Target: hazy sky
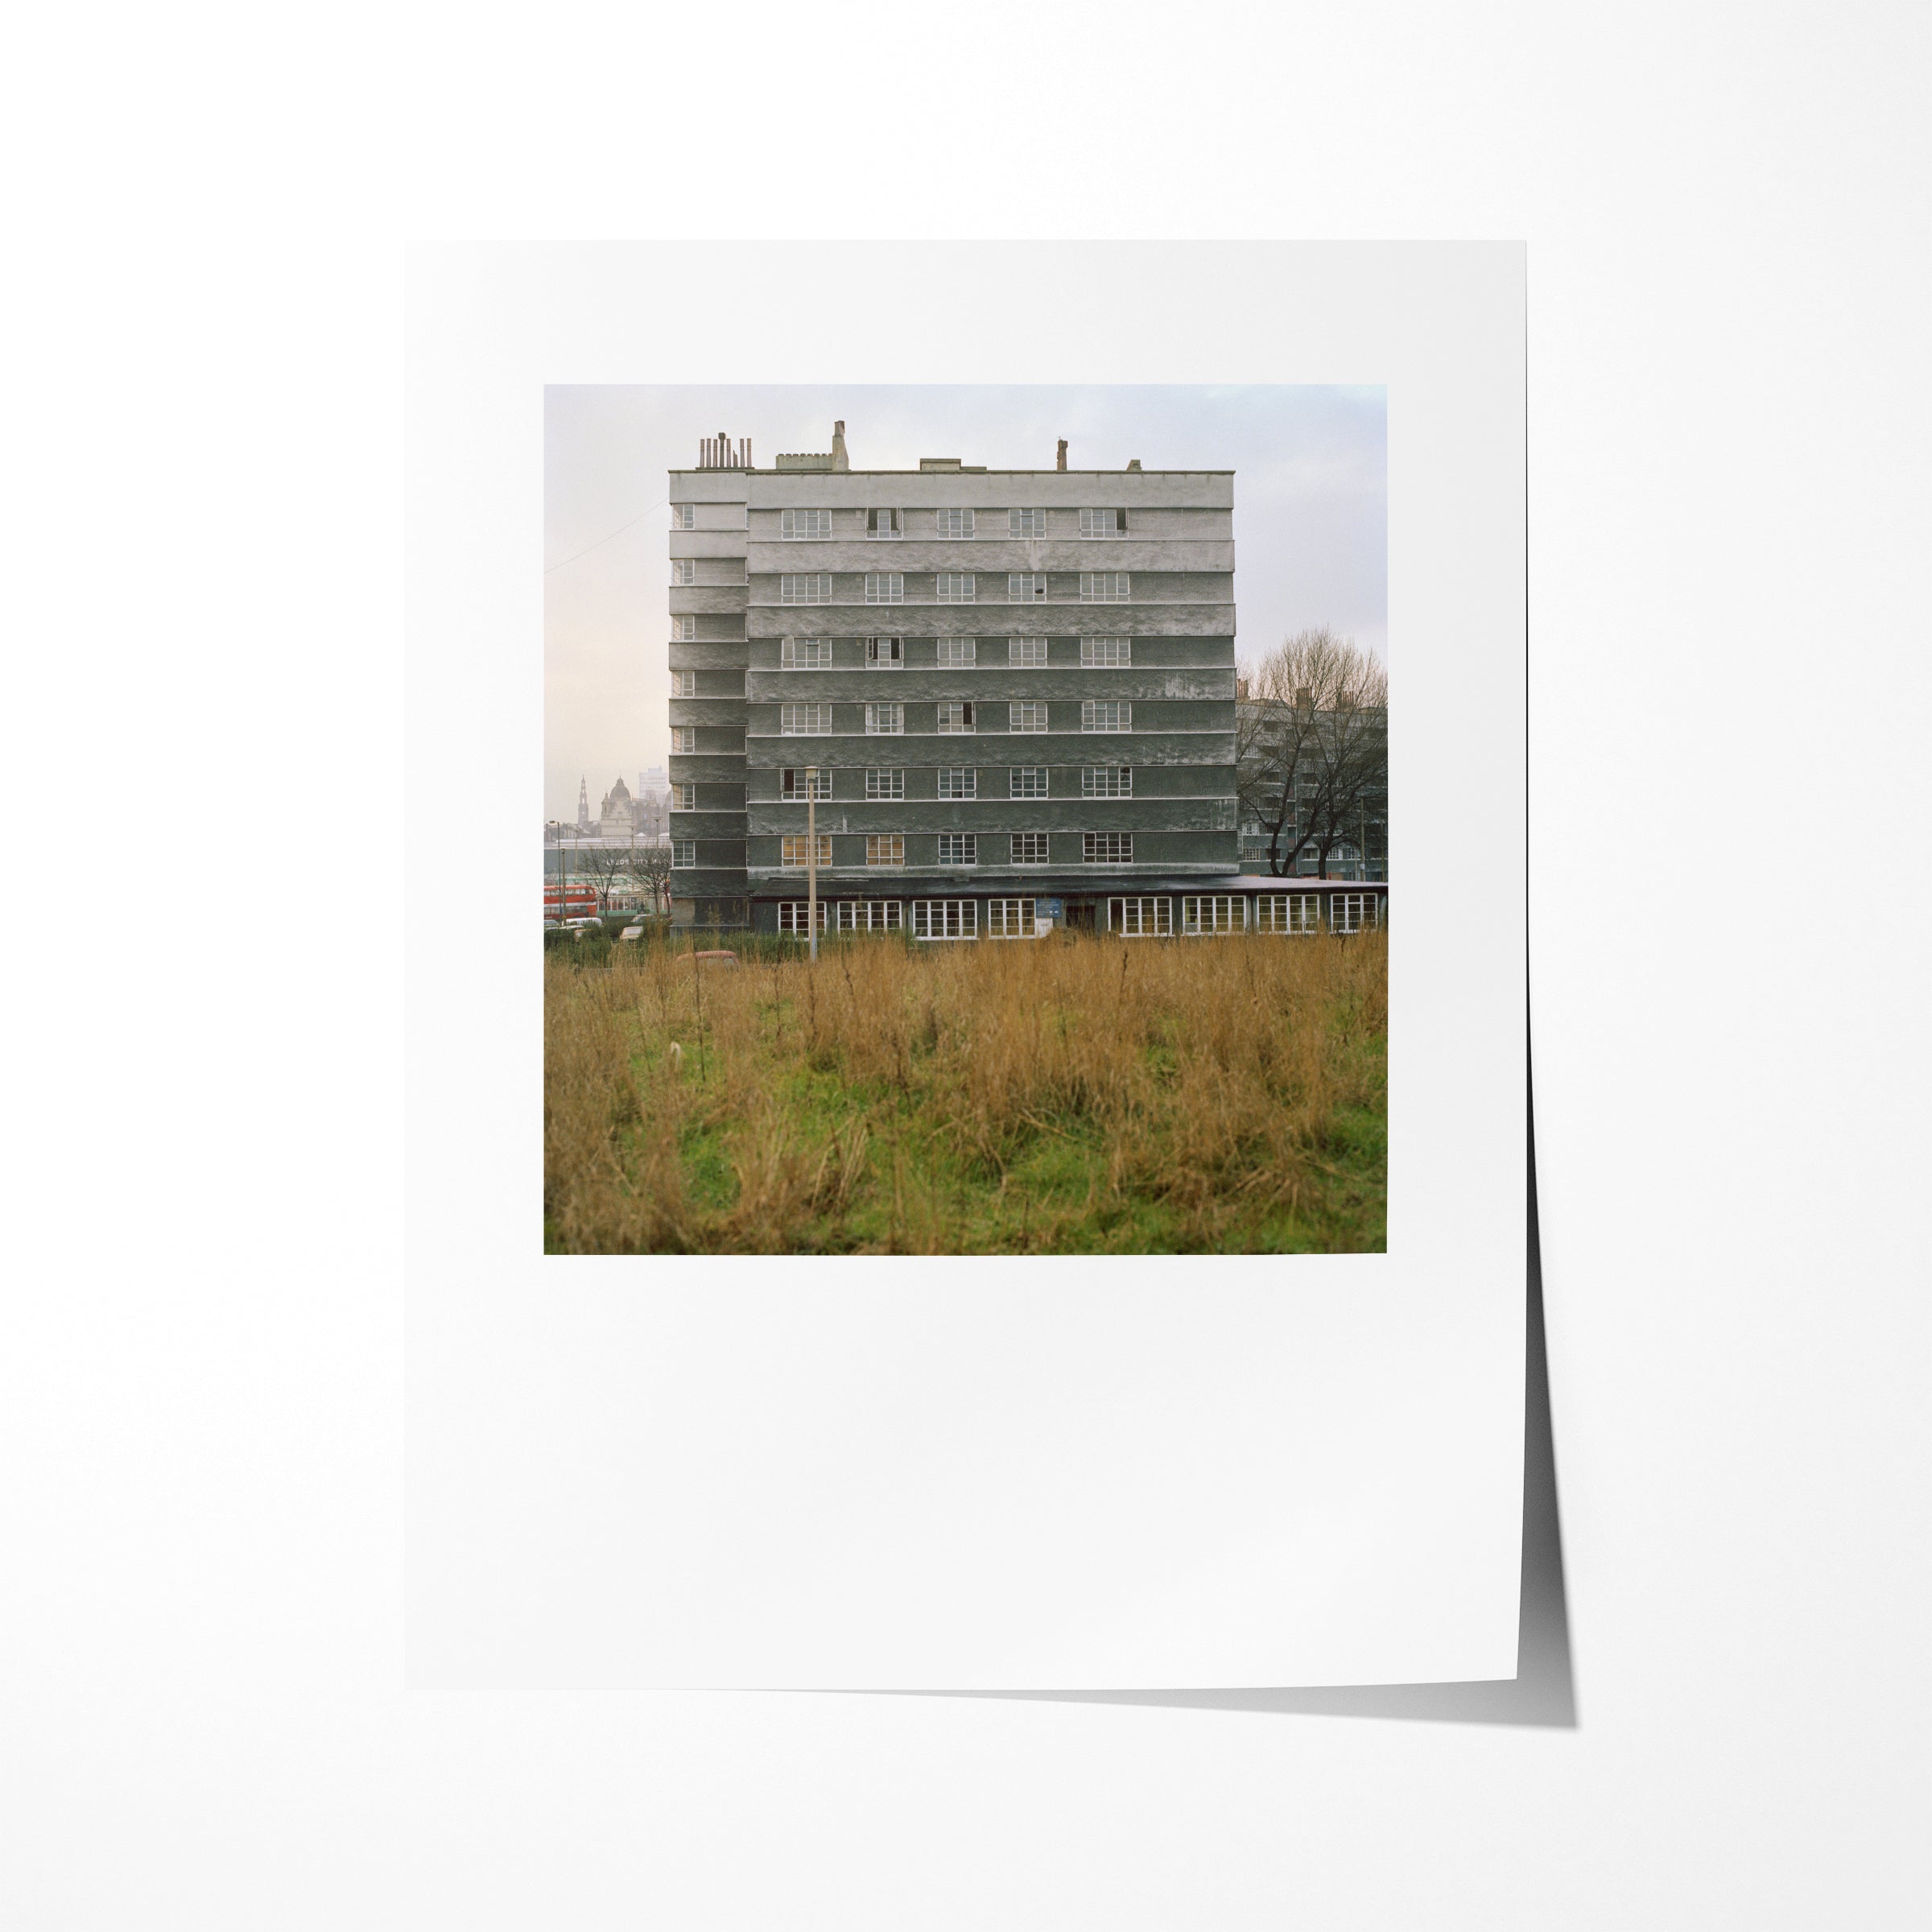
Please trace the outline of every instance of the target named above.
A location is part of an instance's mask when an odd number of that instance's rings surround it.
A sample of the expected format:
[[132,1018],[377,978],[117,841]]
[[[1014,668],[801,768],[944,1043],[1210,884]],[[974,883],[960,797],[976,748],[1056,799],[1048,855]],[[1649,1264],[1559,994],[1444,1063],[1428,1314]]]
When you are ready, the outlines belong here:
[[546,392],[546,817],[575,819],[580,777],[588,776],[592,811],[617,775],[634,787],[638,771],[667,757],[668,524],[667,471],[696,464],[700,436],[751,437],[754,464],[768,469],[778,452],[828,450],[833,420],[843,418],[853,469],[916,469],[920,456],[948,456],[990,468],[1053,468],[1058,438],[1068,438],[1071,469],[1118,469],[1137,457],[1146,469],[1233,469],[1238,654],[1250,658],[1302,627],[1324,623],[1386,658],[1386,407],[1381,387],[553,386]]

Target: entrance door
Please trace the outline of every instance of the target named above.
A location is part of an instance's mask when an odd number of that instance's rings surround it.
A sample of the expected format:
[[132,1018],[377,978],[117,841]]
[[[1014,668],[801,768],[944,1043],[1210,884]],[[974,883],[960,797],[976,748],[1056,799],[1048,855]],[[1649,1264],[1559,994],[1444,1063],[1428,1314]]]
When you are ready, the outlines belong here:
[[1091,933],[1096,930],[1096,910],[1094,901],[1068,899],[1066,903],[1065,923],[1068,929]]

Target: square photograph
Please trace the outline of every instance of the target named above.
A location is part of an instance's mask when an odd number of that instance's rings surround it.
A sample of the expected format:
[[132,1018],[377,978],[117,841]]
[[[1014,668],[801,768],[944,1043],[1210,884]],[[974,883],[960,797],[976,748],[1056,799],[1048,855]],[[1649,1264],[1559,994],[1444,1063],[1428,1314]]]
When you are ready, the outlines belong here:
[[568,386],[546,390],[543,1236],[549,1253],[1381,1253],[1387,1248],[1389,883],[1386,392],[1380,386]]

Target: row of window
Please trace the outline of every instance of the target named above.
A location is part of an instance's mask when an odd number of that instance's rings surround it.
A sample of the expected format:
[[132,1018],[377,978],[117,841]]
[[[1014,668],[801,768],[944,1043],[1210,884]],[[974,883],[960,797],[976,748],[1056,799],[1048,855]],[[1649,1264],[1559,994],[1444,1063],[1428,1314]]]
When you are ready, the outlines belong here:
[[[828,801],[834,796],[832,771],[788,768],[781,772],[781,798],[786,802]],[[1133,796],[1133,768],[1112,766],[1081,768],[1080,795],[1084,798],[1121,799]],[[864,798],[873,802],[902,800],[906,797],[905,768],[864,770]],[[1050,767],[1013,766],[1007,769],[1009,799],[1037,799],[1050,796]],[[970,769],[941,769],[937,774],[937,796],[946,799],[972,800],[979,799],[978,771]],[[684,812],[696,810],[695,782],[678,782],[671,786],[671,810]]]
[[[985,906],[987,937],[1032,938],[1042,930],[1034,898],[995,898],[983,902],[964,899],[913,900],[913,935],[919,939],[971,939],[978,936],[979,908]],[[1323,929],[1323,894],[1259,895],[1255,900],[1253,931],[1281,935],[1313,935]],[[1180,931],[1183,936],[1204,936],[1249,930],[1247,900],[1228,895],[1183,895],[1180,900]],[[1174,901],[1166,897],[1137,896],[1108,899],[1107,931],[1123,937],[1173,936]],[[820,901],[816,906],[819,931],[902,931],[901,902]],[[1327,894],[1327,929],[1339,934],[1373,930],[1379,922],[1379,899],[1373,893]],[[811,927],[810,901],[780,902],[778,928],[783,935],[805,937]]]
[[[834,734],[833,705],[829,703],[786,704],[779,707],[781,736],[827,736]],[[938,703],[936,730],[939,735],[968,734],[992,724],[1001,708],[964,700]],[[1132,704],[1109,700],[1082,700],[1080,730],[1084,733],[1125,733],[1132,730]],[[1006,704],[1006,731],[1013,734],[1043,733],[1050,730],[1048,704],[1042,701]],[[864,707],[865,735],[904,735],[906,705],[900,704],[868,704]],[[696,727],[671,727],[672,752],[696,751]]]
[[[903,902],[895,900],[874,901],[830,901],[820,899],[817,905],[818,926],[822,933],[829,928],[840,932],[902,931]],[[778,907],[778,930],[783,934],[804,937],[810,929],[809,901],[782,902]]]
[[[832,836],[816,834],[817,857],[812,856],[813,837],[810,835],[786,835],[782,838],[781,868],[802,870],[811,864],[828,869],[833,865]],[[1131,833],[1098,832],[1083,834],[1083,863],[1113,865],[1133,862]],[[989,857],[988,863],[1044,866],[1049,863],[1047,832],[1026,832],[1005,835],[1005,858]],[[980,865],[980,833],[943,832],[938,835],[937,865],[970,868]],[[902,867],[906,864],[904,833],[866,834],[866,865],[869,867]],[[999,842],[989,836],[989,848]]]
[[[833,601],[834,576],[830,572],[781,573],[779,602],[784,605],[830,605]],[[1131,601],[1131,573],[1124,572],[1080,572],[1080,600],[1084,602],[1123,603]],[[971,572],[939,572],[935,578],[935,601],[941,604],[975,603],[978,599],[977,574]],[[867,572],[863,576],[863,597],[867,604],[898,604],[905,601],[905,577],[902,572]],[[1046,573],[1006,573],[1006,600],[1009,604],[1045,602],[1049,599]]]
[[[832,770],[786,768],[781,770],[780,796],[785,801],[828,800],[834,796]],[[1084,798],[1132,798],[1133,768],[1111,766],[1080,769],[1080,795]],[[1042,799],[1049,796],[1050,767],[1016,766],[1007,768],[1009,799]],[[905,768],[864,770],[864,796],[870,801],[903,799],[906,796]],[[979,798],[978,770],[968,768],[941,768],[935,773],[939,799],[972,800]],[[692,792],[696,788],[687,785],[673,791]]]
[[[784,510],[781,514],[781,539],[787,541],[830,539],[834,535],[831,509]],[[867,509],[865,536],[873,539],[898,539],[910,528],[925,535],[924,512],[907,512],[897,509]],[[1127,535],[1128,514],[1124,507],[1080,508],[1078,528],[1082,539],[1103,539]],[[943,540],[969,540],[977,535],[978,512],[970,508],[951,508],[933,511],[931,534]],[[1046,535],[1046,511],[1041,508],[1009,508],[1005,535],[1012,539],[1038,539]],[[695,521],[678,522],[675,509],[673,528],[695,528]]]
[[[832,639],[786,638],[781,641],[780,667],[786,671],[832,669]],[[1080,638],[1082,667],[1131,667],[1131,638],[1121,636]],[[943,636],[935,639],[937,667],[943,669],[976,668],[980,663],[977,637]],[[903,637],[873,637],[862,639],[865,663],[869,669],[898,669],[905,665]],[[1006,639],[1005,665],[1009,667],[1045,667],[1048,663],[1046,638],[1013,638]],[[695,696],[695,673],[673,673],[673,696]],[[687,688],[679,688],[679,679],[694,679]],[[989,647],[1000,641],[988,639]]]

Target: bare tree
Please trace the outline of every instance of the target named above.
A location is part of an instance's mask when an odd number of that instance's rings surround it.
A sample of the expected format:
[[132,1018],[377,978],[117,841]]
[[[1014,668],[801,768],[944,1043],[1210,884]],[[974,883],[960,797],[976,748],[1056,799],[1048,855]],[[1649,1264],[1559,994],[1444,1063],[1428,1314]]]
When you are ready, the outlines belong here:
[[653,911],[662,910],[668,899],[671,852],[668,844],[659,842],[648,844],[639,842],[626,855],[630,877],[650,893]]
[[1322,877],[1337,845],[1360,841],[1366,860],[1366,825],[1372,815],[1379,821],[1386,792],[1387,674],[1377,659],[1324,626],[1298,633],[1250,668],[1236,705],[1237,791],[1241,820],[1269,834],[1268,867],[1277,876],[1294,872],[1304,852],[1314,848]]
[[574,857],[578,868],[588,874],[596,886],[599,911],[609,911],[610,894],[620,881],[630,877],[631,849],[626,845],[602,843],[582,848]]
[[1340,844],[1356,846],[1365,875],[1368,857],[1368,823],[1385,815],[1387,790],[1387,675],[1381,664],[1365,654],[1355,653],[1327,694],[1327,704],[1320,709],[1311,746],[1316,774],[1304,825],[1318,854],[1318,873],[1327,878],[1331,853]]

